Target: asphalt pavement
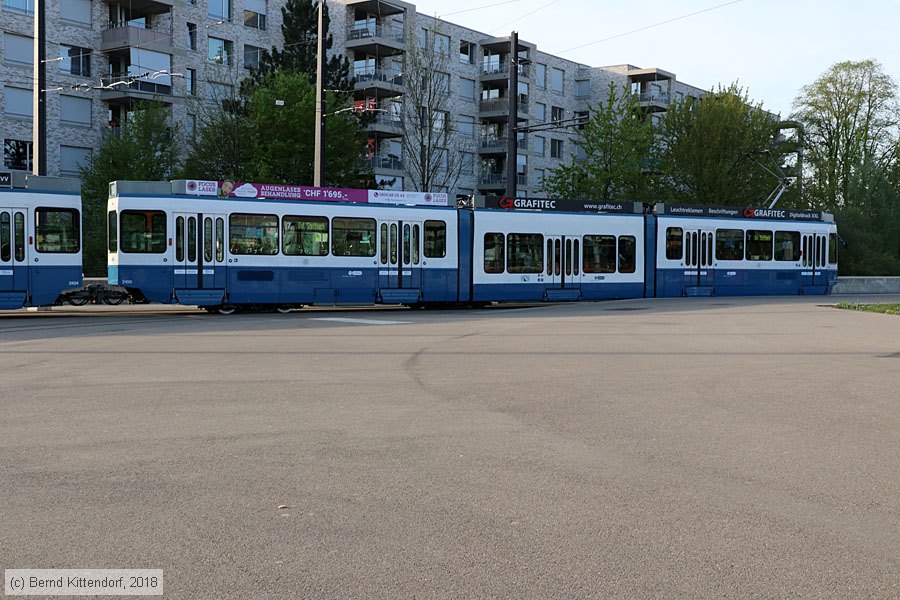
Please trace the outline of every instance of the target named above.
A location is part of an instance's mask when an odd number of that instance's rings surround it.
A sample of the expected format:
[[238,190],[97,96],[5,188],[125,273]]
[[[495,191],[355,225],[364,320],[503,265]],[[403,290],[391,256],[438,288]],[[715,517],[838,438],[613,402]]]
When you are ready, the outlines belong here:
[[167,598],[900,598],[900,317],[835,309],[822,297],[665,299],[474,310],[305,310],[282,314],[209,315],[192,309],[163,307],[89,307],[0,314],[0,568],[163,568]]

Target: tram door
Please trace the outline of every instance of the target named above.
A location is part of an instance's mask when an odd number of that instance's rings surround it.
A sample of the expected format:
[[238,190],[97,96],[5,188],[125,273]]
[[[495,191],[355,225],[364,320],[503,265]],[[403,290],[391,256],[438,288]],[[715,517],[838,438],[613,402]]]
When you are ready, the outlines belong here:
[[714,283],[714,231],[699,230],[685,230],[684,235],[684,283],[685,287],[712,287]]
[[23,291],[28,289],[28,275],[25,238],[27,213],[24,209],[6,208],[0,208],[0,292]]
[[827,236],[818,234],[803,234],[801,242],[801,264],[802,268],[801,277],[801,284],[809,286],[823,285],[827,285],[827,277],[823,269],[825,267],[827,258]]
[[422,223],[414,221],[379,221],[378,283],[379,289],[400,289],[421,290],[423,286],[422,275]]
[[175,213],[174,240],[174,288],[179,289],[225,289],[225,215],[193,213]]
[[581,249],[580,238],[563,236],[552,236],[545,239],[545,271],[546,279],[551,288],[568,289],[575,291],[581,290]]

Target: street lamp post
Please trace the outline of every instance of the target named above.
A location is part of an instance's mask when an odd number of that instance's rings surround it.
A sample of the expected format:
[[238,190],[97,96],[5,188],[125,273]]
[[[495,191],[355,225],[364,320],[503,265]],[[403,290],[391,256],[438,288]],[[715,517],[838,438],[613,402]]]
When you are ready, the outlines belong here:
[[313,185],[320,188],[324,183],[325,160],[324,152],[326,132],[325,123],[326,99],[325,95],[324,82],[326,68],[325,53],[324,8],[325,0],[320,0],[318,8],[317,70],[316,83],[316,108],[315,115],[316,119],[315,136],[314,178]]

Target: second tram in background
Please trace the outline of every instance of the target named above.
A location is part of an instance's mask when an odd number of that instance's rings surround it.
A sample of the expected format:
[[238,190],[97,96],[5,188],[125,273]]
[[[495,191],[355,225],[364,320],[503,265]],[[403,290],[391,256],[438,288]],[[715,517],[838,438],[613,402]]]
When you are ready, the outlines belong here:
[[696,295],[829,294],[837,278],[837,232],[831,216],[809,211],[670,206],[659,205],[648,215],[640,204],[620,203],[601,206],[561,200],[489,199],[488,206],[476,208],[199,196],[180,193],[185,183],[114,182],[109,203],[109,284],[125,287],[136,300],[194,305],[226,313],[243,306],[268,307],[285,311],[305,305],[377,304],[432,305],[524,301],[566,301]]

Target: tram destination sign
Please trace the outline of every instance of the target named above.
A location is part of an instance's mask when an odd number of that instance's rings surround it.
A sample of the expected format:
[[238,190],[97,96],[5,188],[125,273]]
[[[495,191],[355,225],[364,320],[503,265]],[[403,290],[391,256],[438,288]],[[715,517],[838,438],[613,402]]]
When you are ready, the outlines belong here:
[[625,213],[636,213],[636,204],[630,201],[620,202],[604,202],[592,200],[559,199],[545,198],[530,198],[524,197],[510,198],[503,196],[486,196],[484,202],[484,208],[511,210],[534,210],[556,212]]
[[12,172],[0,172],[0,188],[12,188]]
[[657,205],[657,214],[662,215],[689,216],[695,216],[725,218],[764,219],[792,220],[803,221],[824,221],[823,212],[798,209],[780,209],[746,208],[719,206],[671,205]]

